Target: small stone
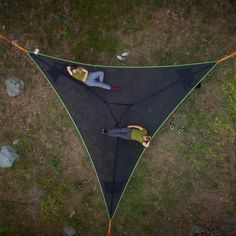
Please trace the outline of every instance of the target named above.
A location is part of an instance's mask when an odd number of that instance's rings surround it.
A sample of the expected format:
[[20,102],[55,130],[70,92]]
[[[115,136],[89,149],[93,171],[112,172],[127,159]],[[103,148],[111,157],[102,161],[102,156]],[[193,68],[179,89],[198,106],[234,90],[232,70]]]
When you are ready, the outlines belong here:
[[19,156],[13,148],[9,145],[6,145],[2,146],[2,147],[0,151],[0,167],[5,168],[7,168],[12,167],[13,163],[18,159],[19,159]]
[[19,139],[17,139],[13,141],[13,145],[15,145],[19,144]]
[[74,217],[75,215],[75,210],[73,208],[70,212],[69,217],[70,218]]
[[2,27],[2,30],[5,30],[6,26],[4,24]]
[[11,77],[5,81],[6,89],[7,89],[7,93],[8,95],[13,97],[16,96],[20,95],[23,91],[24,87],[24,81],[23,81],[18,78],[14,76],[12,77]]
[[194,225],[194,227],[193,225],[190,233],[189,236],[192,236],[196,234],[207,233],[209,233],[209,231],[204,228],[203,227],[198,225]]
[[24,62],[23,62],[20,64],[24,67],[26,67],[26,63]]
[[69,226],[64,226],[64,228],[63,228],[65,233],[67,234],[65,235],[72,236],[76,235],[76,231],[73,227]]

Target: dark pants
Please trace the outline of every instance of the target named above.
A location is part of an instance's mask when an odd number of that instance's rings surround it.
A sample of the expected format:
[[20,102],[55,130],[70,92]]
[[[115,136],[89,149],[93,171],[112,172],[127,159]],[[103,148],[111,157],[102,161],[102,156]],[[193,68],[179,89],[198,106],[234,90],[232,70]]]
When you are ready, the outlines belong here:
[[108,129],[106,134],[109,136],[114,137],[118,137],[123,139],[130,140],[131,130],[130,128],[110,128],[112,129]]

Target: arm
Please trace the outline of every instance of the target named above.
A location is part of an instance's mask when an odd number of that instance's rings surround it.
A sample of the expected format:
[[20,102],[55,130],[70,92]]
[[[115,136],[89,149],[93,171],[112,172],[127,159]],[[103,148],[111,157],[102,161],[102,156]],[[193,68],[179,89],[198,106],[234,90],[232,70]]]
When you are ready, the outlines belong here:
[[88,71],[86,69],[82,69],[83,72],[85,72],[85,77],[83,78],[87,78],[88,74]]
[[69,66],[67,66],[67,70],[70,75],[72,76],[73,72],[72,74],[71,67]]
[[143,129],[141,126],[137,125],[129,125],[128,128],[135,128],[140,130],[144,130]]

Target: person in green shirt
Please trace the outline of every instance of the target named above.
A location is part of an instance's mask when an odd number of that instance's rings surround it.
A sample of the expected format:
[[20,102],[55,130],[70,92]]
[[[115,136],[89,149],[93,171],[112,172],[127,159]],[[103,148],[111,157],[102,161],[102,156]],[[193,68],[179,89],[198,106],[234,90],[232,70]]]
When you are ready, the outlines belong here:
[[89,72],[85,69],[82,67],[78,67],[74,65],[70,66],[67,66],[67,70],[70,75],[75,79],[86,84],[88,86],[93,87],[97,87],[108,90],[118,90],[118,88],[110,85],[104,82],[104,73],[103,71]]
[[147,129],[144,128],[138,125],[128,125],[127,127],[121,128],[120,128],[102,129],[102,134],[108,135],[108,136],[121,138],[123,139],[136,141],[140,143],[145,147],[149,147],[151,139],[151,136],[149,136]]

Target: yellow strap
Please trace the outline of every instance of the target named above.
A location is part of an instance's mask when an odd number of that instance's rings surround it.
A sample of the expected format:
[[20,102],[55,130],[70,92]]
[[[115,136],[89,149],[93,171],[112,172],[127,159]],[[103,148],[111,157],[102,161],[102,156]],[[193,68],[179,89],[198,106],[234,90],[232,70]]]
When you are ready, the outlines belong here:
[[4,35],[0,34],[0,38],[6,41],[6,42],[10,43],[16,47],[20,50],[26,53],[30,50],[28,50],[18,45],[14,42],[6,37]]
[[106,236],[112,236],[112,231],[111,233],[112,225],[112,220],[108,220],[110,221],[107,223],[109,223],[108,227],[108,231]]
[[233,52],[232,52],[228,55],[227,55],[222,58],[218,60],[218,63],[222,62],[229,58],[236,56],[236,51],[235,51]]

